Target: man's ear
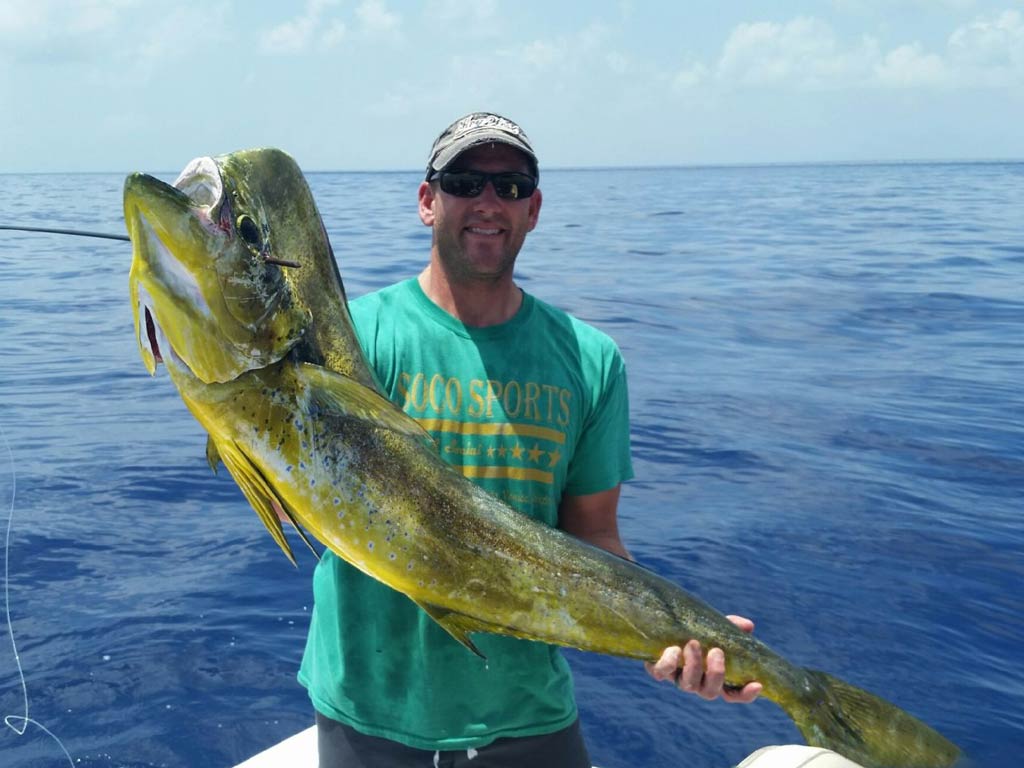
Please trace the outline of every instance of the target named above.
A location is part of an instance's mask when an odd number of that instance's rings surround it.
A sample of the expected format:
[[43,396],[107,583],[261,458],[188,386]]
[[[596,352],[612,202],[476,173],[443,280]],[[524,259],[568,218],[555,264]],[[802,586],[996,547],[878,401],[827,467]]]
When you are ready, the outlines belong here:
[[528,231],[532,231],[537,224],[542,203],[542,195],[539,187],[529,199],[530,208],[529,208]]
[[433,207],[436,197],[435,191],[429,182],[424,181],[420,185],[418,191],[418,199],[419,203],[418,207],[420,219],[425,226],[433,226],[435,218]]

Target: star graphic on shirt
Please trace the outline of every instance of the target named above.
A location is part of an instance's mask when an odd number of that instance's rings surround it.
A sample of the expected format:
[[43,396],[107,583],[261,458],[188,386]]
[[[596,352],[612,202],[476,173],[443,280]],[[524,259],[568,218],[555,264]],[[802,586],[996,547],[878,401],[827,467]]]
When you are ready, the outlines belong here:
[[530,449],[528,453],[530,461],[534,463],[539,463],[540,454],[544,452],[540,449],[539,444],[535,443],[532,449]]
[[503,445],[498,448],[498,453],[499,457],[503,458],[506,456],[507,452],[507,448]]
[[549,458],[549,468],[556,466],[561,457],[560,450],[559,452],[557,448],[553,451],[548,452]]
[[513,457],[517,459],[521,459],[523,454],[523,450],[520,444],[516,443],[516,444],[512,451]]
[[497,450],[494,446],[490,446],[489,448],[488,446],[487,453],[488,457],[493,458]]

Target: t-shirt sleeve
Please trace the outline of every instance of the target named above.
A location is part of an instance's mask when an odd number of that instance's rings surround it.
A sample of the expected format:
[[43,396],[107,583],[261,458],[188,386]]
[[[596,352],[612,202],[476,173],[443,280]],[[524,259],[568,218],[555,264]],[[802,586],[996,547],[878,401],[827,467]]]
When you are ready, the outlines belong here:
[[369,294],[348,302],[348,308],[358,339],[369,364],[374,368],[377,364],[376,355],[377,317],[377,303],[374,296]]
[[629,416],[629,403],[626,370],[620,354],[615,350],[603,381],[605,382],[594,401],[590,412],[585,419],[579,440],[568,470],[565,491],[571,495],[583,495],[605,491],[633,477],[630,449]]

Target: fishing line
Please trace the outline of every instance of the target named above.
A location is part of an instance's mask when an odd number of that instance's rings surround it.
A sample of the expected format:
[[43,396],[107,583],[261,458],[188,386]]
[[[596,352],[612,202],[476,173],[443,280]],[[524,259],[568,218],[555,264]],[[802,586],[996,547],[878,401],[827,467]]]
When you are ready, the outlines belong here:
[[[130,236],[125,235],[77,230],[53,228],[31,227],[16,225],[6,225],[0,224],[0,230],[58,234],[80,236],[131,242]],[[293,268],[299,268],[301,264],[295,261],[278,258],[270,255],[269,248],[265,248],[260,251],[260,255],[264,262],[282,267]]]
[[65,229],[20,226],[18,225],[6,225],[0,224],[0,230],[58,234],[82,236],[123,241],[130,241],[130,238],[126,235],[113,234],[88,231]]
[[35,726],[53,739],[65,755],[71,768],[75,768],[73,759],[59,738],[41,723],[29,717],[29,708],[27,686],[15,639],[10,607],[10,576],[9,572],[10,544],[16,497],[16,476],[13,452],[2,424],[0,424],[0,437],[5,447],[10,469],[10,477],[11,485],[9,511],[4,548],[4,605],[9,637],[13,651],[23,697],[24,709],[21,715],[8,714],[3,717],[4,724],[19,736],[24,736],[29,724]]

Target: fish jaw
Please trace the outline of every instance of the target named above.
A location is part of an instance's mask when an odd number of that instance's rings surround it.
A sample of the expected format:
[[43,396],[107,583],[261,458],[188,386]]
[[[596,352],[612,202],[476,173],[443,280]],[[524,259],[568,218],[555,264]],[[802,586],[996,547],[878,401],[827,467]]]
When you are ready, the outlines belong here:
[[[246,218],[252,227],[257,219],[247,211],[238,215],[239,204],[224,200],[223,184],[190,184],[186,175],[178,179],[192,195],[144,174],[133,174],[126,179],[124,193],[125,222],[133,245],[133,258],[129,279],[136,335],[144,365],[152,375],[159,361],[167,362],[171,355],[204,383],[221,383],[281,359],[298,342],[310,321],[309,314],[292,303],[289,288],[280,275],[280,267],[266,262],[239,234],[236,224]],[[200,170],[209,178],[210,165],[203,165]]]
[[[133,258],[129,278],[134,324],[140,354],[149,374],[155,373],[158,362],[178,361],[190,368],[197,377],[212,382],[226,381],[236,377],[249,368],[246,360],[235,352],[233,344],[209,343],[219,336],[216,321],[197,278],[199,270],[191,271],[179,257],[190,237],[179,229],[188,227],[193,220],[187,197],[179,192],[177,201],[147,177],[135,176],[127,179],[125,193],[125,216],[133,247]],[[158,200],[165,204],[158,207],[152,203]]]

